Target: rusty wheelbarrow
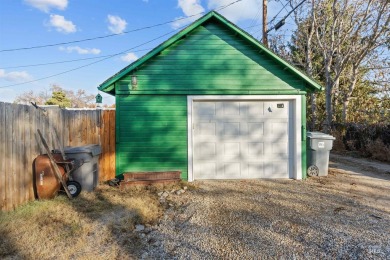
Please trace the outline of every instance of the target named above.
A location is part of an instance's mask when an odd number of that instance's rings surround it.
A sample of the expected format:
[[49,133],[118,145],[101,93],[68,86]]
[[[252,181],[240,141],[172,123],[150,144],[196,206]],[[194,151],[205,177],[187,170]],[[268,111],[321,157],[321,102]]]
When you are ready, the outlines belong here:
[[51,152],[41,132],[38,129],[38,133],[45,148],[47,153],[36,157],[33,163],[34,183],[34,191],[38,199],[50,199],[55,197],[62,187],[70,199],[79,195],[81,191],[81,184],[73,180],[72,176],[72,172],[82,166],[84,162],[81,160],[72,159],[66,160],[64,154],[65,153],[57,154]]
[[[58,179],[56,175],[54,167],[52,165],[50,158],[47,154],[43,154],[36,157],[34,161],[34,182],[35,192],[38,199],[50,199],[55,197],[61,189],[61,183]],[[66,185],[68,190],[72,197],[76,197],[80,194],[81,190],[81,186],[78,182],[73,180],[72,176],[72,172],[81,166],[83,163],[82,161],[73,159],[64,161],[61,154],[51,154],[60,172],[62,180]],[[68,167],[69,171],[65,171]]]

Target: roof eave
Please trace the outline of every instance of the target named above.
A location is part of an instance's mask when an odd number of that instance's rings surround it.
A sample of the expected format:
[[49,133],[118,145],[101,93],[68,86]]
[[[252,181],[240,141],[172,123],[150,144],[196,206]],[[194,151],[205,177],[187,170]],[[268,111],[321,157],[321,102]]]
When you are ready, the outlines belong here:
[[320,91],[322,90],[322,86],[314,80],[312,79],[304,73],[277,55],[258,41],[251,36],[247,33],[217,13],[215,13],[215,17],[230,28],[238,33],[243,37],[258,47],[269,55],[274,59],[283,65],[295,74],[303,79],[312,87],[314,91]]
[[213,16],[215,13],[212,11],[207,14],[191,24],[170,38],[145,55],[128,66],[115,75],[111,77],[100,85],[98,89],[106,93],[106,90],[109,86],[114,84],[118,80],[125,76],[127,74],[141,65],[148,60],[157,55],[162,51],[167,48],[181,38],[196,28],[201,24]]
[[244,31],[229,21],[221,15],[213,11],[211,11],[191,24],[187,27],[176,34],[136,61],[126,67],[113,76],[108,79],[97,88],[102,91],[110,94],[115,95],[115,90],[114,83],[119,80],[130,72],[134,70],[148,60],[157,55],[162,51],[167,48],[181,38],[195,29],[206,21],[213,17],[231,29],[259,48],[261,51],[266,53],[270,56],[276,61],[287,68],[293,73],[304,80],[311,89],[313,91],[322,91],[322,86],[313,79],[308,76],[297,68],[280,57],[273,52],[255,39]]

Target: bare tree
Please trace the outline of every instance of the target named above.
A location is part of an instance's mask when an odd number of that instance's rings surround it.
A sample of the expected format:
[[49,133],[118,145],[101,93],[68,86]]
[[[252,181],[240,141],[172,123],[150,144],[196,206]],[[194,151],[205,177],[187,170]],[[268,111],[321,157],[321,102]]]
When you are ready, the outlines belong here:
[[75,108],[91,108],[96,107],[95,101],[95,95],[89,94],[84,90],[80,89],[75,92],[72,90],[68,90],[64,89],[58,85],[54,84],[50,87],[50,91],[46,90],[36,93],[32,90],[23,93],[16,97],[14,103],[23,104],[30,104],[30,102],[36,103],[38,105],[43,105],[52,97],[54,92],[61,92],[65,94],[65,96],[71,101],[70,107]]
[[49,91],[45,90],[41,91],[38,93],[36,93],[32,90],[31,90],[18,95],[14,101],[14,103],[21,104],[30,104],[30,102],[36,103],[38,105],[44,105],[47,100],[51,97],[51,91],[49,94]]
[[[295,38],[296,41],[300,41],[300,43],[295,43],[303,46],[304,58],[302,61],[301,66],[305,71],[308,75],[314,78],[318,76],[313,72],[313,59],[314,53],[313,48],[315,32],[315,20],[313,19],[314,15],[315,8],[313,8],[315,4],[315,0],[309,0],[308,5],[304,5],[294,11],[294,18],[295,22],[298,27],[297,34]],[[315,129],[316,122],[317,120],[316,116],[317,108],[317,98],[316,93],[310,92],[310,99],[311,119],[310,126],[311,130]],[[291,9],[298,5],[298,1],[290,1]],[[309,17],[309,19],[306,18]]]
[[[361,98],[368,99],[376,104],[388,100],[388,92],[389,72],[389,58],[390,42],[389,27],[390,13],[389,9],[390,1],[386,0],[310,0],[300,7],[295,9],[300,0],[290,0],[290,6],[294,10],[294,19],[297,27],[289,43],[291,53],[285,52],[285,44],[280,42],[273,47],[278,53],[282,54],[312,77],[323,82],[325,86],[325,96],[311,93],[309,98],[311,113],[311,120],[309,127],[314,130],[316,124],[319,104],[325,103],[326,119],[324,123],[325,130],[329,130],[334,121],[348,122],[350,113],[355,113],[354,109],[359,105],[356,100]],[[270,42],[279,41],[276,35]],[[350,99],[354,99],[354,104],[350,105]]]
[[[362,66],[373,53],[380,48],[384,48],[390,36],[389,31],[390,14],[389,1],[367,0],[314,0],[312,7],[314,11],[312,17],[315,26],[316,44],[323,57],[324,74],[326,91],[326,114],[327,112],[326,124],[329,129],[333,122],[333,110],[340,94],[343,101],[343,121],[347,121],[348,107],[349,101],[361,73]],[[348,81],[348,89],[340,89],[340,79],[343,75]]]

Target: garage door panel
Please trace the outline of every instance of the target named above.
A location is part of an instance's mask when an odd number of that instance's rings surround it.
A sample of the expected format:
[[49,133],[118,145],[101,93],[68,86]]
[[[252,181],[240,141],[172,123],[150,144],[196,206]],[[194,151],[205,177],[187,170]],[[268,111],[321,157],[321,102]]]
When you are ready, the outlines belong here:
[[247,122],[248,131],[247,136],[251,138],[262,137],[264,136],[264,122],[249,122],[248,124]]
[[223,115],[230,115],[228,116],[240,115],[240,107],[240,102],[221,102],[222,106],[222,111],[221,111]]
[[240,157],[240,143],[238,142],[224,142],[223,147],[223,156],[222,160],[237,159],[241,158]]
[[287,157],[288,155],[288,142],[274,142],[269,145],[272,147],[272,155],[277,156],[283,156]]
[[247,143],[247,157],[251,159],[255,158],[259,159],[263,157],[264,155],[264,143],[262,142],[249,142],[251,143]]
[[199,118],[203,116],[210,116],[214,117],[216,114],[216,102],[195,102],[194,105],[194,116]]
[[199,135],[204,136],[216,136],[217,132],[216,133],[217,127],[216,122],[201,122],[198,124],[199,134]]
[[288,177],[288,169],[289,167],[287,159],[282,161],[274,161],[273,164],[272,178],[285,178],[287,174]]
[[289,121],[289,101],[247,101],[241,102],[235,101],[211,102],[194,102],[194,128],[193,132],[194,150],[193,166],[195,179],[229,179],[252,178],[289,178],[289,154],[292,150],[290,136],[291,127]]
[[222,122],[222,135],[225,136],[231,136],[238,137],[240,134],[240,122]]
[[218,178],[223,179],[237,179],[241,178],[241,163],[239,162],[233,162],[229,163],[226,163],[222,164],[223,166],[221,170],[223,170],[218,173]]
[[251,102],[247,101],[249,102],[242,102],[242,105],[243,109],[242,109],[247,116],[248,119],[256,119],[260,117],[263,117],[264,113],[264,103],[259,101],[260,102]]
[[217,176],[217,164],[214,162],[209,162],[203,161],[203,162],[194,166],[194,169],[196,173],[196,178],[199,179],[215,179]]
[[264,174],[264,167],[263,162],[252,162],[247,164],[248,171],[246,177],[244,174],[243,178],[251,179],[262,178],[263,178]]
[[195,144],[194,154],[197,159],[202,160],[208,160],[209,158],[213,158],[217,155],[216,150],[216,143],[212,142],[200,142]]
[[275,136],[279,138],[287,138],[288,136],[288,122],[272,122],[271,125],[271,132],[273,136]]
[[289,176],[288,171],[288,161],[284,161],[268,161],[265,163],[264,164],[264,171],[262,179],[263,178],[285,178]]

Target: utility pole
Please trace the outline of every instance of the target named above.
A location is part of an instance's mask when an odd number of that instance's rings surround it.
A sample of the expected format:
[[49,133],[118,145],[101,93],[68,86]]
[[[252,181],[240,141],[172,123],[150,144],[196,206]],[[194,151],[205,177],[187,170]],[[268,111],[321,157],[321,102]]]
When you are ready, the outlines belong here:
[[268,41],[267,32],[268,34],[267,27],[267,1],[269,0],[263,0],[263,30],[263,36],[262,41],[264,46],[268,47]]

